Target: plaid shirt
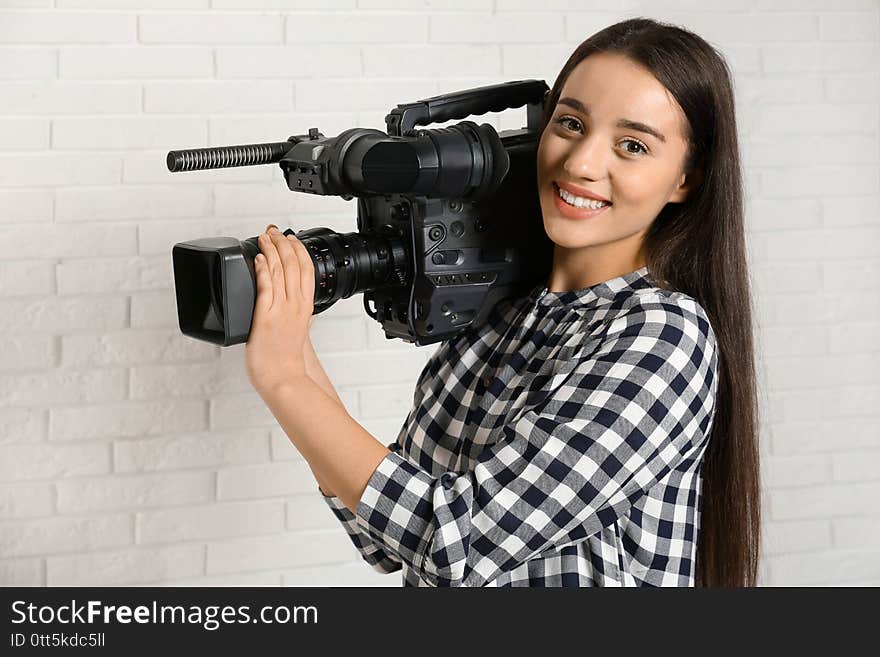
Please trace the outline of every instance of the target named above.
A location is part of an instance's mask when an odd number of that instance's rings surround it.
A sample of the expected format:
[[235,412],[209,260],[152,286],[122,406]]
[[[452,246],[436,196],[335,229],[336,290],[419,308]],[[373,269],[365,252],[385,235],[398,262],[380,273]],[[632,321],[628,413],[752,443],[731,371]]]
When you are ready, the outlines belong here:
[[382,573],[402,570],[403,586],[693,586],[702,483],[701,465],[714,417],[718,365],[714,332],[702,307],[690,296],[657,288],[646,267],[579,291],[552,292],[539,284],[528,296],[498,302],[484,325],[441,343],[418,378],[411,410],[390,453],[377,465],[353,514],[337,498],[323,495],[365,561]]

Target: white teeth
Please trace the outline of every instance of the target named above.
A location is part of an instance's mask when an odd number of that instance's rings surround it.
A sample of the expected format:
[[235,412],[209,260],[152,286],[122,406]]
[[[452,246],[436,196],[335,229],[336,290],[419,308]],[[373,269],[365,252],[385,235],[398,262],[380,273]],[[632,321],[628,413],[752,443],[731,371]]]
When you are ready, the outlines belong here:
[[598,209],[610,204],[607,202],[576,196],[562,189],[557,186],[558,192],[561,198],[569,204],[578,207],[586,207],[592,209]]

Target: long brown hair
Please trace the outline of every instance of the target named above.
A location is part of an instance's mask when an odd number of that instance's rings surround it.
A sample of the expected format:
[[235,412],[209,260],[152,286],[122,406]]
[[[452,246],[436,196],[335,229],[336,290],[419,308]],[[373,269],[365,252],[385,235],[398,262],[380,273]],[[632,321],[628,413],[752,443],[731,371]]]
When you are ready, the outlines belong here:
[[717,339],[719,358],[719,379],[714,422],[702,465],[703,483],[695,578],[697,586],[754,586],[757,578],[760,537],[760,487],[758,433],[758,409],[750,286],[745,245],[742,180],[731,75],[723,56],[698,35],[677,26],[642,17],[626,20],[601,30],[580,44],[565,63],[548,95],[544,110],[542,130],[547,126],[569,73],[588,55],[601,52],[621,53],[649,70],[672,94],[686,115],[685,133],[689,145],[682,172],[695,172],[700,182],[683,203],[668,203],[654,220],[645,238],[646,266],[658,286],[690,295],[699,302],[707,314]]

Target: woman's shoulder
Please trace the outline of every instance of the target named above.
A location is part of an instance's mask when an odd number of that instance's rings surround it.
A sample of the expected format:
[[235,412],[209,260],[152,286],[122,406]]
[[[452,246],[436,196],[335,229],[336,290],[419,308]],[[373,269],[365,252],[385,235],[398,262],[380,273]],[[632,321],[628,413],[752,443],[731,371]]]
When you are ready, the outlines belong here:
[[666,323],[676,326],[683,326],[694,327],[705,337],[714,341],[715,337],[709,316],[702,304],[692,296],[680,291],[675,291],[657,287],[648,287],[636,290],[621,302],[619,316],[626,315],[633,317],[643,317],[654,323]]

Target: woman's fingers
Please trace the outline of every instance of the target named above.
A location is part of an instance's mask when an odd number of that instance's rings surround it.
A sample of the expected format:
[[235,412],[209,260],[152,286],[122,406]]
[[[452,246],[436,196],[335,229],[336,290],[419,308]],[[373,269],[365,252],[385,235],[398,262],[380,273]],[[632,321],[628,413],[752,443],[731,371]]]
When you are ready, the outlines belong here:
[[269,310],[272,304],[272,284],[271,277],[265,255],[261,253],[255,260],[255,267],[257,287],[257,298],[255,304],[255,315],[264,313]]
[[267,260],[267,264],[272,285],[272,304],[283,302],[286,298],[284,274],[283,266],[275,244],[267,233],[264,233],[259,236],[260,247]]
[[290,242],[284,234],[276,230],[269,233],[270,237],[276,248],[281,262],[283,266],[286,290],[286,294],[288,298],[298,295],[300,290],[300,278],[298,257]]
[[310,254],[304,244],[293,235],[289,235],[288,238],[299,261],[300,279],[300,288],[307,301],[314,303],[315,284],[314,267]]

